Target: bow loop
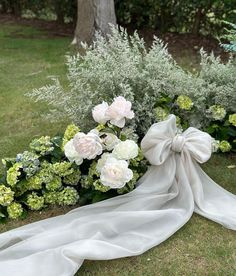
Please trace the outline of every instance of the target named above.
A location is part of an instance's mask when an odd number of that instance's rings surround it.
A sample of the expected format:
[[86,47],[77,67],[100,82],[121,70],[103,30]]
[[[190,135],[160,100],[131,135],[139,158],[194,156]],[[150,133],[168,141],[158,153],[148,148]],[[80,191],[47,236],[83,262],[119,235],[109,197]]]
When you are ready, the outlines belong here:
[[181,153],[181,156],[184,152],[188,152],[197,162],[202,163],[206,162],[210,158],[212,150],[212,137],[208,134],[197,129],[192,127],[189,128],[184,132],[181,135],[177,134],[176,118],[174,115],[170,115],[167,120],[157,123],[152,125],[143,139],[141,143],[141,147],[143,151],[144,155],[149,161],[153,165],[159,165],[165,162],[166,159],[170,156],[177,153]]

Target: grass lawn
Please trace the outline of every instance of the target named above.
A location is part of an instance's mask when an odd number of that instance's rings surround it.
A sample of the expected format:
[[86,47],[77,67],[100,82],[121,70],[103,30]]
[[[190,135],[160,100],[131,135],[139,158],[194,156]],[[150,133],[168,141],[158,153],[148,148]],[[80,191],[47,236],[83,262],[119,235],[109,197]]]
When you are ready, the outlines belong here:
[[[50,81],[47,77],[57,75],[65,79],[64,55],[70,50],[69,45],[71,38],[51,37],[45,32],[29,27],[18,25],[3,24],[0,28],[0,120],[1,127],[0,144],[0,158],[13,156],[25,149],[32,138],[47,134],[52,135],[62,131],[66,125],[66,121],[55,123],[48,122],[40,115],[49,108],[43,104],[36,104],[24,96],[25,93]],[[135,276],[174,275],[236,275],[236,237],[235,232],[228,230],[217,224],[195,214],[187,224],[166,242],[140,256],[109,261],[86,261],[77,275],[99,275],[120,276],[131,275]],[[236,159],[232,156],[215,155],[204,167],[205,171],[217,182],[236,195],[236,169],[228,169],[228,165],[236,165]],[[0,232],[34,221],[66,212],[70,208],[47,209],[39,213],[32,212],[25,221],[13,221],[0,225]],[[190,59],[185,56],[183,64],[187,66]]]

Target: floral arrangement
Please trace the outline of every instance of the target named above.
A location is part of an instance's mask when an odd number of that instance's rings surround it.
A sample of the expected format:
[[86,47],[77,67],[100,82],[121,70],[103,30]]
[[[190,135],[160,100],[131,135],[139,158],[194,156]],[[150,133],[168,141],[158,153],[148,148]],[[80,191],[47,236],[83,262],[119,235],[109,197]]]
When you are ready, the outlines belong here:
[[143,175],[147,168],[147,163],[142,154],[137,142],[137,136],[131,131],[125,128],[126,121],[134,118],[134,113],[132,110],[131,102],[120,96],[115,98],[110,106],[105,101],[93,108],[92,113],[94,120],[98,123],[97,127],[86,133],[81,132],[79,127],[74,124],[68,126],[63,136],[58,136],[51,138],[48,136],[44,136],[38,139],[34,139],[29,146],[29,150],[19,154],[14,158],[7,158],[3,160],[5,171],[0,180],[0,221],[9,218],[13,219],[24,218],[28,210],[32,210],[37,211],[51,205],[57,205],[61,206],[78,204],[81,205],[88,204],[121,194],[123,194],[133,190],[138,179]]
[[[236,151],[236,113],[229,114],[222,105],[217,105],[205,106],[206,111],[205,113],[206,115],[203,130],[209,133],[215,140],[213,144],[214,146],[214,152],[220,151],[224,153],[231,151]],[[156,103],[155,113],[157,121],[161,121],[166,119],[169,114],[175,114],[177,117],[177,121],[180,131],[181,131],[189,127],[191,123],[195,118],[195,124],[199,123],[197,120],[200,118],[195,116],[201,112],[194,104],[191,98],[185,95],[181,95],[171,98],[166,95],[162,95],[162,97],[157,100]]]

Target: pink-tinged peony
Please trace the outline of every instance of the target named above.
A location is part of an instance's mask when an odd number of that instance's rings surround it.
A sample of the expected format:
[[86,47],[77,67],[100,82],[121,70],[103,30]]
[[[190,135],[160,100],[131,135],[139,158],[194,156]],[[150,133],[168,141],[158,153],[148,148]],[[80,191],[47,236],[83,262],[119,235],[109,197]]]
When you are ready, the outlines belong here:
[[92,115],[94,120],[99,123],[101,124],[105,124],[108,120],[106,117],[106,113],[108,108],[108,104],[107,103],[103,101],[102,104],[100,104],[94,107],[92,111]]
[[85,134],[81,132],[80,132],[76,134],[73,140],[73,144],[75,148],[79,155],[80,156],[84,159],[90,159],[88,160],[94,159],[94,158],[102,153],[102,147],[101,140],[98,135],[94,132],[90,132],[87,134]]
[[101,157],[97,162],[96,169],[100,174],[101,172],[101,171],[107,161],[108,158],[112,157],[112,154],[110,153],[103,153]]
[[121,160],[117,160],[117,159],[113,157],[109,157],[106,161],[105,165],[102,167],[101,172],[100,179],[102,184],[106,186],[108,186],[113,189],[121,188],[125,186],[126,183],[130,181],[133,177],[133,171],[128,168],[128,164],[127,161]]
[[130,119],[134,118],[134,113],[131,109],[132,105],[130,101],[127,101],[124,97],[120,96],[118,97],[116,97],[113,102],[108,108],[106,112],[106,115],[109,120],[110,120],[111,124],[112,124],[121,128],[124,127],[125,123],[125,118]]
[[82,164],[83,160],[83,159],[80,155],[76,150],[73,142],[73,139],[72,139],[66,143],[64,147],[65,156],[66,156],[71,163],[75,162],[78,165]]

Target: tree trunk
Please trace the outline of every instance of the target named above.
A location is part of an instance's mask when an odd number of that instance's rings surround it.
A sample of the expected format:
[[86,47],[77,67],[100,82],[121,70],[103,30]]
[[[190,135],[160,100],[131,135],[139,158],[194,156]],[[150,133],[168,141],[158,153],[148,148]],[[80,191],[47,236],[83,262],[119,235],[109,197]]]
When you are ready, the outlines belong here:
[[201,22],[203,15],[202,8],[198,8],[197,12],[196,12],[193,24],[192,32],[194,35],[198,35],[200,30]]
[[15,0],[17,1],[13,1],[13,14],[17,17],[21,17],[22,9],[21,3],[20,0]]
[[64,22],[64,13],[63,6],[62,8],[60,1],[58,4],[58,1],[55,1],[54,5],[55,9],[55,11],[57,18],[57,22],[61,24],[65,23]]
[[94,38],[95,31],[99,31],[105,36],[110,33],[110,29],[109,24],[110,23],[115,25],[116,23],[115,9],[114,4],[114,0],[78,0],[77,5],[78,3],[77,22],[75,33],[75,37],[72,43],[78,45],[82,42],[86,42],[90,45]]

